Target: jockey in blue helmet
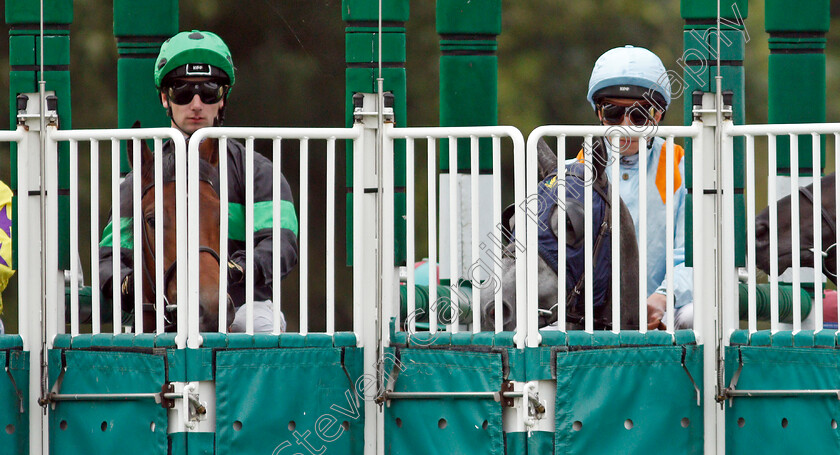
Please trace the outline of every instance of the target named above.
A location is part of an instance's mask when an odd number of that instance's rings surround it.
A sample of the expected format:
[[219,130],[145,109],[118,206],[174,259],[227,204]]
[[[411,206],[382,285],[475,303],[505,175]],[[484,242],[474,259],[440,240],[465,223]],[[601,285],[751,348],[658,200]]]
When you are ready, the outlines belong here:
[[[659,58],[647,49],[628,45],[609,50],[599,57],[594,66],[589,83],[587,98],[597,115],[600,123],[634,130],[649,129],[652,135],[671,103],[670,82],[667,71]],[[646,150],[647,168],[639,172],[639,138],[622,137],[616,150],[608,141],[602,142],[621,159],[608,161],[620,165],[620,195],[633,217],[638,239],[639,233],[639,178],[645,178],[647,183],[646,206],[647,295],[648,329],[664,328],[664,315],[666,308],[666,270],[667,266],[666,245],[666,148],[664,138],[648,137]],[[675,328],[691,328],[693,321],[692,270],[685,266],[685,219],[684,150],[678,145],[674,145],[674,187],[673,200],[675,229],[673,242]],[[608,165],[607,175],[611,176]],[[645,251],[640,244],[640,252]]]

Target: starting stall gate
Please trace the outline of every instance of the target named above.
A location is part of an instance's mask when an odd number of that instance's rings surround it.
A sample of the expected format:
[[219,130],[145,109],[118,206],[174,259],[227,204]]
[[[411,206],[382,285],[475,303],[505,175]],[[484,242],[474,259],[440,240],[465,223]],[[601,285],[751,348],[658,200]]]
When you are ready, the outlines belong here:
[[[801,447],[833,453],[840,450],[837,331],[829,329],[820,291],[808,294],[798,263],[807,250],[826,251],[825,242],[794,251],[791,285],[780,285],[776,259],[768,284],[759,284],[755,272],[756,188],[766,182],[772,194],[783,184],[774,173],[776,140],[788,136],[795,156],[799,136],[811,136],[818,155],[821,135],[833,140],[836,155],[840,155],[840,124],[734,126],[728,117],[718,118],[712,97],[697,102],[691,126],[617,132],[601,126],[544,126],[525,137],[514,127],[396,128],[391,110],[370,94],[357,107],[351,128],[205,128],[187,143],[175,129],[58,130],[52,110],[43,125],[33,113],[20,113],[18,130],[0,133],[0,141],[18,144],[17,232],[20,334],[0,336],[0,354],[7,374],[0,378],[0,453],[345,454],[488,453],[492,454],[647,453],[802,452]],[[611,330],[593,330],[592,260],[586,260],[585,330],[567,330],[563,310],[553,327],[539,327],[541,277],[537,243],[537,146],[543,137],[563,158],[582,136],[584,147],[601,136],[618,141],[621,136],[666,139],[668,190],[675,188],[675,143],[691,149],[684,166],[690,197],[686,235],[694,274],[694,329],[674,331],[673,265],[668,272],[666,331],[614,325]],[[205,138],[220,139],[221,238],[233,235],[225,180],[229,140],[245,143],[246,181],[253,181],[253,161],[259,152],[271,159],[275,183],[272,225],[277,240],[281,223],[279,175],[283,160],[292,155],[300,172],[286,175],[297,188],[298,296],[282,298],[283,281],[274,282],[274,320],[297,313],[296,332],[254,333],[254,310],[248,310],[245,333],[199,330],[199,245],[195,227],[202,214],[189,197],[198,192],[198,145]],[[120,145],[146,140],[159,152],[165,140],[172,141],[176,164],[177,296],[184,296],[171,306],[158,285],[154,332],[144,333],[142,319],[127,317],[116,290],[99,294],[100,207],[118,207]],[[335,225],[345,215],[335,202],[337,149],[349,149],[352,170],[352,279],[337,279]],[[61,239],[58,228],[57,145],[70,142],[70,237]],[[395,183],[394,143],[406,143],[406,228],[403,234],[394,229]],[[458,178],[442,179],[438,172],[441,143],[455,150],[459,141],[470,143],[470,169]],[[246,283],[253,283],[253,231],[267,222],[254,216],[253,187],[249,184],[242,218],[246,249]],[[91,244],[89,267],[72,260],[67,275],[59,268],[56,247],[68,241],[72,252]],[[784,214],[771,202],[771,258],[779,255]],[[311,299],[311,270],[324,270],[325,302]],[[336,312],[341,305],[352,305],[352,330],[336,332]],[[515,303],[513,331],[502,331],[503,305],[511,294]],[[747,158],[743,173],[733,166],[733,143],[745,141]],[[793,246],[802,238],[826,239],[818,222],[812,232],[793,228]],[[132,232],[114,229],[115,246],[142,236],[137,222]],[[767,153],[771,171],[761,177],[752,164],[759,153]],[[613,320],[620,319],[621,288],[612,282]],[[430,264],[428,282],[410,266],[424,256]],[[324,311],[324,332],[310,330],[313,311]],[[516,234],[506,231],[502,208],[513,203],[513,227]],[[328,245],[325,258],[309,257],[313,240]],[[492,157],[492,173],[478,172],[479,154]],[[746,208],[735,206],[736,182],[743,181]],[[613,229],[612,264],[619,264],[623,253]],[[145,250],[135,241],[134,270],[141,270]],[[553,301],[565,302],[565,279],[561,273]],[[326,193],[325,207],[311,204],[310,190]],[[640,267],[644,267],[646,230],[640,222]],[[407,268],[395,256],[395,241],[405,246]],[[646,294],[638,295],[640,320],[647,321]],[[311,161],[326,162],[325,175],[312,175]],[[816,185],[812,201],[828,201],[838,196],[821,192]],[[592,249],[592,220],[586,216],[586,249]],[[796,195],[802,180],[794,175],[786,187]],[[489,294],[494,313],[484,312],[481,296]],[[88,221],[78,210],[85,197],[91,208]],[[132,214],[113,213],[113,217],[144,217],[137,203]],[[165,332],[165,318],[175,314],[174,332]],[[737,231],[737,217],[746,220],[746,236]],[[746,265],[736,258],[746,238]],[[618,203],[607,216],[618,226]],[[156,272],[163,284],[163,263],[158,256]],[[677,209],[667,196],[668,220]],[[612,166],[611,181],[619,181],[618,166]],[[639,273],[640,289],[645,290],[646,273]],[[449,170],[460,167],[451,152]],[[162,234],[150,241],[162,250]],[[144,304],[137,289],[135,311]],[[139,178],[133,200],[140,200]],[[822,219],[819,203],[812,217]],[[813,276],[823,275],[819,261]]]

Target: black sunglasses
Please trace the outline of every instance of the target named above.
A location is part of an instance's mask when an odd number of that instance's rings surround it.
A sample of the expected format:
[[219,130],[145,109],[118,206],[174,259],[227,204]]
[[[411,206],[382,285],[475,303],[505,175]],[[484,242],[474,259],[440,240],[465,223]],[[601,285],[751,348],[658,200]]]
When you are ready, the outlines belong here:
[[607,103],[603,103],[599,107],[602,118],[604,123],[615,125],[620,124],[624,120],[625,116],[629,116],[631,124],[635,126],[643,126],[652,122],[655,117],[656,109],[651,105],[643,105],[638,103],[628,106],[615,105]]
[[215,104],[222,100],[227,89],[227,86],[211,81],[195,82],[177,81],[167,88],[167,97],[174,103],[180,105],[185,105],[190,103],[197,93],[204,104]]

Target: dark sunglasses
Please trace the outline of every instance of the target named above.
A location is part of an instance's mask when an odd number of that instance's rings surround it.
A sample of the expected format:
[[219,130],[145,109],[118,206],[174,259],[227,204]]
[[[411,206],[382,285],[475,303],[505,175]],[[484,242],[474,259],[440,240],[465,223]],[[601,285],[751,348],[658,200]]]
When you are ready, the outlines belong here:
[[644,105],[637,103],[630,106],[623,106],[604,103],[599,106],[600,112],[604,123],[615,125],[622,123],[625,117],[628,116],[632,125],[637,126],[642,126],[652,122],[655,118],[656,110],[652,105]]
[[201,100],[204,104],[215,104],[222,100],[227,89],[227,86],[211,81],[195,82],[177,81],[167,88],[167,97],[174,103],[180,105],[185,105],[190,103],[195,95],[198,94]]

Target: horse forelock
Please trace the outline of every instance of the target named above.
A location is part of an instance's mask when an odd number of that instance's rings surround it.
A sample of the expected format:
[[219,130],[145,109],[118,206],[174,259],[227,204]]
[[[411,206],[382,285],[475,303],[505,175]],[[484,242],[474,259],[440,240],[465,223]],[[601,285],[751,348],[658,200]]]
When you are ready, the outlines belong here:
[[[200,159],[199,164],[199,181],[210,184],[218,196],[220,193],[220,179],[218,169],[204,159]],[[176,162],[174,153],[165,153],[161,159],[162,184],[175,182],[177,177],[176,172]],[[141,181],[144,186],[144,192],[155,184],[155,170],[154,161],[149,162],[144,162],[141,171]]]

